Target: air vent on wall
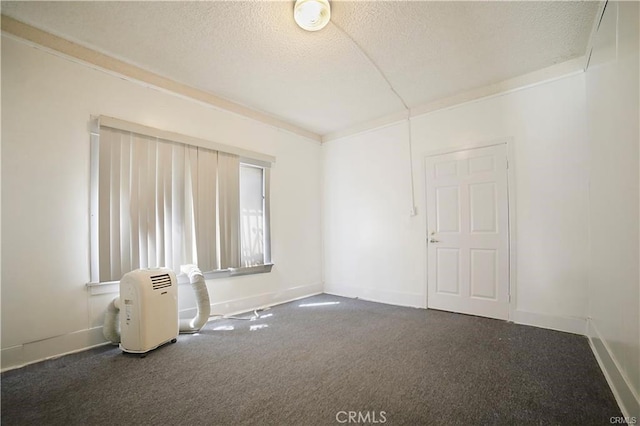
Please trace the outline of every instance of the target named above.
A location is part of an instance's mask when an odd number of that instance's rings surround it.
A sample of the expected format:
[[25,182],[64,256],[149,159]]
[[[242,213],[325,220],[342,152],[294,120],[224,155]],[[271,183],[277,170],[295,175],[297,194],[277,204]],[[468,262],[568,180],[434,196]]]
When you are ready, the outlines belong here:
[[158,290],[164,288],[169,287],[172,285],[171,278],[169,274],[165,274],[161,275],[151,276],[152,286],[154,290]]

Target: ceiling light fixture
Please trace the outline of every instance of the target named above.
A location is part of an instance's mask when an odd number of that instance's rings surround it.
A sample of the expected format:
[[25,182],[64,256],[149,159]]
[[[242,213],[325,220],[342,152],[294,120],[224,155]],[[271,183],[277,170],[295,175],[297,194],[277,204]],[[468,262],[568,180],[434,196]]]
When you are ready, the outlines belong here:
[[303,29],[309,31],[316,31],[320,30],[326,26],[330,19],[330,6],[328,0],[296,0],[294,8],[294,18],[297,24]]

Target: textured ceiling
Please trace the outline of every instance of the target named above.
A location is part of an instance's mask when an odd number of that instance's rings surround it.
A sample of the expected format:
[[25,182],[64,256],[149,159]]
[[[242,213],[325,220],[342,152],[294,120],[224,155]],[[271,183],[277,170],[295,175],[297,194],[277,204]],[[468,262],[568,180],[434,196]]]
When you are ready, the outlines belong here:
[[598,8],[598,2],[466,2],[380,1],[332,2],[332,22],[323,30],[312,33],[301,30],[292,19],[293,1],[214,2],[2,2],[2,14],[180,82],[261,111],[318,134],[326,134],[404,110],[402,104],[367,57],[374,61],[409,107],[414,107],[544,68],[585,54],[588,39]]

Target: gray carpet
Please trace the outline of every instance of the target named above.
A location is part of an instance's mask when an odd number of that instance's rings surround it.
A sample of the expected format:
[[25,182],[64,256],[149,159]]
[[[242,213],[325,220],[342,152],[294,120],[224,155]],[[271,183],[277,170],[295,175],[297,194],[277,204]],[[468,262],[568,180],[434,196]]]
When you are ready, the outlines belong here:
[[[349,421],[349,412],[355,412],[352,418],[389,425],[500,424],[549,425],[607,425],[611,416],[622,416],[584,337],[465,315],[398,307],[326,295],[321,295],[272,308],[261,315],[271,315],[257,321],[219,320],[210,322],[198,335],[180,335],[178,343],[161,347],[143,359],[123,353],[115,347],[103,347],[1,374],[1,421],[3,426],[41,424],[78,425],[111,424],[168,425],[330,425]],[[337,302],[329,305],[299,307],[303,304]]]

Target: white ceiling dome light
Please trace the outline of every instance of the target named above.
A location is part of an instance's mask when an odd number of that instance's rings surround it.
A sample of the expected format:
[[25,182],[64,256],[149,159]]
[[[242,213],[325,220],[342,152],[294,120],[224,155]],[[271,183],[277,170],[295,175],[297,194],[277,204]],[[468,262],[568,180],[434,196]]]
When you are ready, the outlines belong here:
[[330,6],[328,0],[296,0],[294,8],[294,19],[299,26],[305,30],[310,31],[316,31],[320,30],[326,26],[330,19]]

